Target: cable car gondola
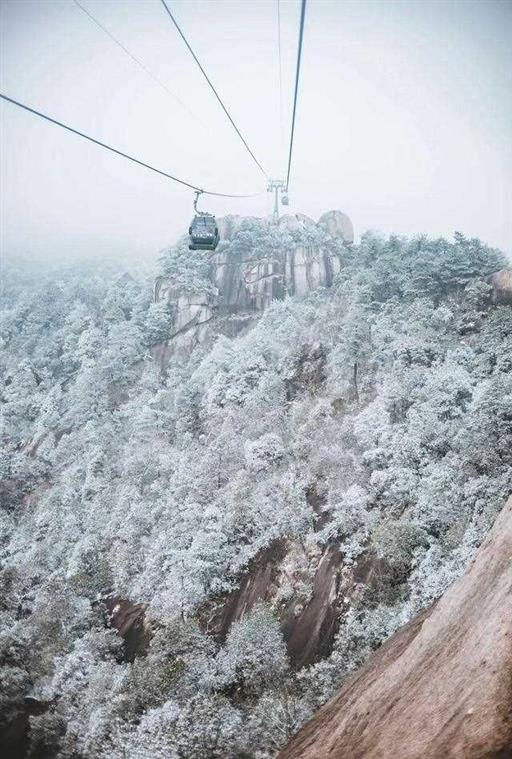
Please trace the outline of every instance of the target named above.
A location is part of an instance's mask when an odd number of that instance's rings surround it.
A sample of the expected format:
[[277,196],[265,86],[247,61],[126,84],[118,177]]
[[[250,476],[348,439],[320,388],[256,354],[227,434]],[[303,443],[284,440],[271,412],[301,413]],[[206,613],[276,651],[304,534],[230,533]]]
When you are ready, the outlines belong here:
[[196,213],[189,227],[189,237],[190,239],[189,250],[215,250],[219,241],[219,234],[215,216],[206,212],[202,212],[197,209],[197,202],[201,191],[195,191],[194,209]]

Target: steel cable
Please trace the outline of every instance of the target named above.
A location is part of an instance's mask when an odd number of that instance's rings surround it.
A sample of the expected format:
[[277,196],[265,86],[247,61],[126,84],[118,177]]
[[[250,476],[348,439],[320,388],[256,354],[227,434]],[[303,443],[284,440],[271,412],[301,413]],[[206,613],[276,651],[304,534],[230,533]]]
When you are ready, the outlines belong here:
[[242,142],[254,161],[266,178],[267,174],[260,163],[257,159],[244,138],[227,109],[217,91],[197,57],[169,8],[165,0],[160,0],[170,18],[193,58],[210,87],[226,115]]
[[302,52],[304,28],[306,3],[306,0],[302,0],[300,22],[298,47],[296,72],[292,122],[291,129],[288,162],[286,185],[286,192],[288,191],[291,168],[295,128],[296,115],[300,73],[300,69]]
[[246,195],[222,193],[204,189],[198,186],[179,178],[142,161],[119,150],[78,130],[55,119],[20,102],[1,93],[0,98],[16,106],[68,131],[128,160],[189,188],[211,196],[238,198],[244,198],[255,197],[261,193],[248,194]]

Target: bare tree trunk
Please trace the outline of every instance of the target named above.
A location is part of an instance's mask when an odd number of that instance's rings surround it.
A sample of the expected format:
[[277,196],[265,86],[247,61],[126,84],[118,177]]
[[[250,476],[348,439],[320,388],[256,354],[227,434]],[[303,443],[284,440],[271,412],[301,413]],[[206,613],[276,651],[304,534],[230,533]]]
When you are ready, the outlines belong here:
[[359,402],[358,380],[358,362],[356,361],[354,362],[353,371],[353,380],[355,397],[357,402]]

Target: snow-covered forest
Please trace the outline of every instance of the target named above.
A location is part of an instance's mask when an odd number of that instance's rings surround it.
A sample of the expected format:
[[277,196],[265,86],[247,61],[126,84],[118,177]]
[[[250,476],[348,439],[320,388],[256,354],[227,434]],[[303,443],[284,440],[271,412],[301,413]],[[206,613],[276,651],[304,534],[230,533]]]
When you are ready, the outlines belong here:
[[[166,276],[184,293],[216,295],[210,254],[189,252],[185,240],[163,254],[154,271],[131,270],[127,264],[6,262],[3,275],[0,364],[2,375],[0,662],[1,718],[7,741],[18,730],[26,757],[161,759],[269,759],[362,660],[397,628],[438,597],[467,566],[512,489],[512,308],[493,299],[489,276],[507,265],[501,254],[475,240],[363,236],[360,245],[347,246],[305,229],[293,232],[246,219],[224,249],[227,254],[265,258],[292,244],[328,246],[341,265],[330,286],[276,299],[234,335],[211,319],[207,337],[161,358],[176,317],[173,299],[154,300],[154,277]],[[316,630],[319,645],[306,656],[300,642],[302,624],[309,639],[313,633],[307,615],[316,596],[319,567],[332,566],[329,629]],[[132,649],[112,622],[112,610],[122,601],[142,609],[143,621]],[[239,606],[241,584],[266,572],[274,573],[264,589]]]

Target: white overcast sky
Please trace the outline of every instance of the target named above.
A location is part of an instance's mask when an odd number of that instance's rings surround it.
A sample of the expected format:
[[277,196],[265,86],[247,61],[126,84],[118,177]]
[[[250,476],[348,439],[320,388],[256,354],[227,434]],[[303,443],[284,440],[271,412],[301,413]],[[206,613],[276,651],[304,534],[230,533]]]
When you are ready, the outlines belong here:
[[[316,217],[337,207],[351,216],[358,236],[367,229],[406,234],[451,235],[456,230],[512,252],[512,3],[508,0],[308,0],[303,63],[290,191],[290,210]],[[196,114],[197,120],[135,65],[71,0],[2,0],[2,92],[192,183],[223,192],[250,193],[265,189],[265,180],[244,150],[158,0],[80,0],[84,5]],[[187,228],[192,212],[192,192],[108,153],[9,104],[2,104],[2,248],[6,253],[68,256],[124,254],[152,258]],[[281,0],[285,145],[281,144],[277,54],[277,0],[168,0],[180,24],[258,159],[271,176],[283,175],[289,127],[299,19],[299,0]],[[207,199],[202,205],[217,214],[267,215],[272,199],[265,193],[251,200]]]

